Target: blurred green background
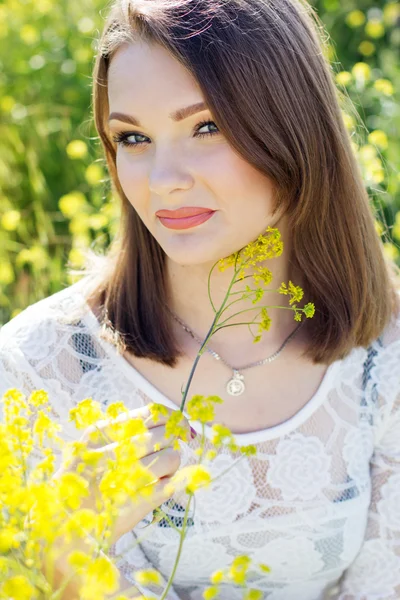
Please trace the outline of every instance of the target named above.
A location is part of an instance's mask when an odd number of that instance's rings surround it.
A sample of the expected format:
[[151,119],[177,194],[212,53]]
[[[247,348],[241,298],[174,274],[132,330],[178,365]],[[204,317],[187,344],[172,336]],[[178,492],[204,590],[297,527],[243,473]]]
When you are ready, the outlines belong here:
[[[0,195],[0,326],[29,305],[61,289],[76,279],[66,273],[66,266],[80,267],[82,263],[81,249],[90,246],[101,251],[107,248],[117,229],[119,203],[112,196],[91,113],[91,74],[97,38],[104,22],[106,7],[104,0],[57,0],[2,0],[0,4]],[[385,252],[400,264],[400,3],[381,0],[312,0],[326,29],[322,34],[327,41],[326,51],[335,74],[345,122],[349,130],[376,216],[376,225],[385,245]]]

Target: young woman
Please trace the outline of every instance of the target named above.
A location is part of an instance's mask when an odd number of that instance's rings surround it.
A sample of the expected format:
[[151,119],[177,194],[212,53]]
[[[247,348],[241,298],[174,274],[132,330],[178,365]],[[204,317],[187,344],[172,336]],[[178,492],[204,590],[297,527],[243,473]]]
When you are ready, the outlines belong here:
[[[305,300],[315,302],[316,314],[297,330],[292,311],[270,308],[271,328],[256,345],[248,328],[239,325],[223,329],[212,338],[211,351],[202,355],[189,394],[220,395],[225,401],[217,406],[216,420],[233,430],[238,444],[256,444],[257,454],[240,462],[204,493],[199,491],[169,600],[200,600],[212,572],[229,564],[240,553],[269,565],[272,572],[254,576],[252,583],[268,600],[393,599],[400,596],[400,363],[400,314],[392,267],[385,262],[369,200],[342,116],[338,94],[318,31],[319,21],[307,3],[294,0],[118,0],[113,2],[100,40],[94,72],[94,116],[115,191],[121,202],[120,230],[107,256],[96,258],[81,281],[21,312],[0,333],[0,388],[47,388],[60,421],[67,422],[68,409],[88,395],[104,403],[120,399],[141,415],[152,400],[176,411],[201,339],[206,336],[214,316],[207,292],[209,270],[216,261],[241,249],[272,225],[281,231],[285,252],[267,263],[273,274],[272,290],[290,279],[305,290]],[[181,527],[185,496],[159,497],[155,503],[133,508],[131,518],[121,523],[115,550],[123,555],[119,565],[128,586],[135,570],[152,565],[168,580],[180,539],[166,519],[143,530],[155,505],[160,504],[176,527]],[[186,464],[197,462],[198,436],[160,462],[159,480]],[[214,305],[220,305],[233,273],[214,270],[211,282]],[[235,462],[236,454],[223,449],[209,466],[215,476]],[[243,376],[244,389],[233,395],[229,383],[236,368]],[[284,306],[286,298],[271,290],[262,304]],[[222,600],[241,598],[240,589],[232,585],[222,588]],[[249,308],[248,300],[235,304],[235,312]],[[162,432],[162,424],[152,428],[155,440]],[[283,346],[274,361],[265,360]],[[138,534],[141,544],[129,549]]]

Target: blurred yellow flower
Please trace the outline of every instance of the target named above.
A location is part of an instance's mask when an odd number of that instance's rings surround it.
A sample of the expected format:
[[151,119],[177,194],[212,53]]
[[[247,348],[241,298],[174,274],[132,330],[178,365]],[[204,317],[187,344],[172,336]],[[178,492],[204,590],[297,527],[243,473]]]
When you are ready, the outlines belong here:
[[75,241],[77,245],[86,245],[81,237],[86,235],[90,227],[90,215],[85,213],[81,213],[74,216],[71,220],[68,226],[70,233],[75,237]]
[[10,262],[2,260],[0,263],[0,284],[4,285],[8,285],[12,283],[15,279],[15,276],[13,268]]
[[370,37],[375,39],[379,39],[385,35],[385,27],[383,22],[377,19],[372,19],[366,24],[365,29],[365,33]]
[[78,405],[69,410],[69,421],[74,422],[76,428],[80,430],[92,425],[99,420],[104,419],[104,414],[101,407],[101,404],[91,398],[87,398],[81,401],[80,401]]
[[340,71],[342,72],[337,73],[335,78],[337,83],[342,86],[346,86],[350,85],[353,81],[353,77],[351,73],[347,71]]
[[161,585],[162,579],[160,573],[154,569],[144,569],[142,570],[137,570],[134,575],[135,580],[142,585],[148,585],[150,584]]
[[359,149],[359,155],[362,160],[366,162],[375,159],[377,155],[376,150],[372,145],[366,144]]
[[85,177],[89,184],[94,186],[100,183],[104,175],[102,167],[100,165],[96,163],[91,163],[93,164],[89,165],[85,171]]
[[16,210],[7,210],[3,215],[1,219],[1,227],[7,231],[14,231],[17,229],[21,219],[21,215],[20,211]]
[[68,261],[70,265],[74,268],[80,268],[84,265],[85,261],[84,255],[83,255],[82,251],[78,248],[72,248],[69,253],[68,257]]
[[0,108],[3,112],[7,113],[11,112],[12,109],[16,103],[16,101],[12,96],[8,95],[5,95],[0,98]]
[[23,25],[20,31],[20,36],[23,42],[29,45],[33,45],[39,41],[40,40],[40,36],[39,32],[35,27],[30,24],[26,24],[24,25]]
[[17,575],[10,578],[5,582],[4,582],[0,588],[0,597],[2,598],[16,600],[32,600],[39,597],[38,591],[35,589],[24,575]]
[[263,592],[259,590],[255,589],[249,589],[245,591],[243,598],[243,600],[262,600],[264,596]]
[[377,220],[376,219],[374,223],[375,225],[375,229],[378,235],[381,236],[383,235],[384,231],[384,224]]
[[66,151],[69,157],[74,160],[81,159],[85,158],[88,153],[88,148],[86,143],[82,140],[73,140],[66,146]]
[[70,219],[76,214],[84,209],[88,207],[86,196],[80,191],[77,190],[64,195],[59,199],[58,204],[60,209],[64,216]]
[[346,129],[350,131],[354,129],[356,124],[354,118],[350,115],[349,114],[342,111],[342,115],[343,119]]
[[396,260],[399,258],[400,254],[398,247],[392,243],[388,242],[387,242],[385,243],[384,244],[384,253],[386,257],[390,260]]
[[394,26],[400,17],[400,5],[399,1],[394,3],[387,3],[383,9],[383,17],[384,23],[388,26]]
[[186,491],[187,494],[195,493],[198,489],[209,486],[212,480],[210,471],[204,466],[200,464],[185,466],[179,470],[173,475],[172,480],[173,486],[177,483],[184,482]]
[[42,14],[45,14],[49,12],[53,8],[53,4],[52,0],[34,0],[34,4],[35,10]]
[[356,80],[361,83],[365,83],[365,82],[370,80],[371,76],[371,69],[369,65],[364,62],[359,62],[354,65],[352,69],[352,73]]
[[26,264],[31,264],[34,269],[42,269],[49,265],[49,257],[44,247],[38,246],[33,246],[29,249],[24,249],[20,251],[16,258],[16,265],[20,267]]
[[346,18],[346,22],[350,27],[355,28],[362,26],[365,22],[366,21],[366,17],[364,13],[360,10],[353,10],[348,14]]
[[97,213],[97,214],[90,215],[88,222],[90,227],[95,230],[97,230],[102,229],[102,228],[107,226],[109,222],[107,218],[104,214]]
[[383,79],[377,79],[374,83],[374,88],[378,91],[384,94],[384,95],[391,96],[394,94],[394,87],[391,81],[381,78]]
[[389,144],[388,145],[388,140],[387,136],[385,132],[381,130],[375,130],[369,134],[368,139],[369,143],[377,146],[381,149],[387,149]]
[[364,41],[360,43],[358,48],[360,53],[365,56],[368,57],[372,56],[375,52],[376,51],[376,47],[372,42],[368,41]]

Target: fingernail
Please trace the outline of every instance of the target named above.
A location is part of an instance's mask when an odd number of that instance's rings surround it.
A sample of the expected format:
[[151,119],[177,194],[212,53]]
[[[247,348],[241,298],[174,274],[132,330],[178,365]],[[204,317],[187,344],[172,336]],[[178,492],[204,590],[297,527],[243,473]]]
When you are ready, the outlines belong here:
[[190,426],[191,436],[193,440],[197,435],[197,432]]

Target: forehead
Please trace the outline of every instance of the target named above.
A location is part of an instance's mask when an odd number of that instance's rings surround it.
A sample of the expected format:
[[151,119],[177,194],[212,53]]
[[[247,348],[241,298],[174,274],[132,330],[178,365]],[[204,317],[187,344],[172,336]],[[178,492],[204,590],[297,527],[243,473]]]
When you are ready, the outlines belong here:
[[108,75],[108,87],[110,99],[114,96],[121,96],[135,92],[136,98],[149,94],[154,97],[157,93],[167,94],[171,92],[178,94],[196,93],[196,100],[200,90],[198,85],[191,73],[169,52],[158,44],[140,41],[125,44],[118,49],[111,60]]

